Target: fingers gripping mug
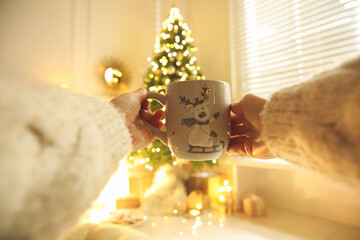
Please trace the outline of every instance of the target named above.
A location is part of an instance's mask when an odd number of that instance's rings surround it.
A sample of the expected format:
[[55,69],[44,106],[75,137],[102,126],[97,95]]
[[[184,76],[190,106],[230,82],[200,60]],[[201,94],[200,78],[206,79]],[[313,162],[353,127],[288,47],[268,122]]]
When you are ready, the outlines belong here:
[[224,154],[229,143],[230,133],[230,107],[231,101],[229,84],[225,82],[216,80],[189,80],[176,82],[169,84],[167,88],[167,92],[165,96],[155,92],[148,92],[147,99],[155,99],[162,103],[166,108],[165,112],[166,130],[165,132],[155,128],[147,124],[154,136],[159,139],[165,144],[169,146],[174,155],[180,159],[193,160],[209,160],[216,159]]

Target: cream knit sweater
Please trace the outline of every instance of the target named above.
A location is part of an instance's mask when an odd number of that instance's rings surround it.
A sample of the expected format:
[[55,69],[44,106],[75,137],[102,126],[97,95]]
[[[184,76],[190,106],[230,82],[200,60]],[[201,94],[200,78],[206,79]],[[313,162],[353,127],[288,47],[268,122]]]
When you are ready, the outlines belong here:
[[263,131],[263,138],[272,152],[277,156],[304,167],[316,170],[343,181],[360,189],[360,57],[348,62],[333,70],[317,75],[310,81],[280,91],[274,94],[266,105],[262,113]]
[[120,160],[130,150],[131,138],[124,121],[124,117],[119,113],[108,103],[87,97],[74,95],[62,89],[50,88],[30,87],[8,79],[0,79],[0,86],[0,227],[0,239],[55,240],[77,221],[80,215],[90,206],[92,201],[96,198],[112,174],[117,168]]

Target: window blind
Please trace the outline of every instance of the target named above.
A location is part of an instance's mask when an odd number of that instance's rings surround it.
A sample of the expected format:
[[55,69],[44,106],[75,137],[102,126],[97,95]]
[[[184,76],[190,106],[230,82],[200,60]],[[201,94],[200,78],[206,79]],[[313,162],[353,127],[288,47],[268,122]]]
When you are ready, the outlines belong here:
[[305,81],[315,74],[333,67],[346,60],[360,54],[360,0],[275,0],[229,0],[230,21],[232,70],[232,80],[238,100],[244,94],[250,92],[267,98],[271,93],[284,87]]

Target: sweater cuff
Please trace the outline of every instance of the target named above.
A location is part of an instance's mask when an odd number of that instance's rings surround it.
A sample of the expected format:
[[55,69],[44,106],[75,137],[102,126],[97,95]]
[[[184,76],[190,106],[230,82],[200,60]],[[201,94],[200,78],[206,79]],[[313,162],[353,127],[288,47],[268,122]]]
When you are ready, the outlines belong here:
[[132,139],[126,124],[124,114],[119,112],[113,107],[111,103],[88,97],[84,97],[83,101],[86,102],[86,107],[94,122],[102,134],[103,138],[105,151],[112,154],[111,157],[113,159],[119,160],[124,157],[124,155],[130,151],[132,142]]
[[299,110],[299,100],[300,96],[296,93],[297,87],[293,87],[278,92],[272,95],[271,99],[267,103],[261,113],[263,129],[261,138],[266,144],[271,152],[277,157],[285,159],[291,162],[296,163],[300,161],[299,155],[301,154],[295,144],[291,136],[291,131],[294,127],[295,123],[293,121]]

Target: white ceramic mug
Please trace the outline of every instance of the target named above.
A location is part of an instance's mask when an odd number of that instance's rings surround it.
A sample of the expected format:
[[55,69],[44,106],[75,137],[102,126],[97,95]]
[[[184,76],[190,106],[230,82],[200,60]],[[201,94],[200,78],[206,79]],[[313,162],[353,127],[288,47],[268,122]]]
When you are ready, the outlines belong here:
[[225,82],[216,80],[190,80],[174,82],[168,85],[166,96],[155,92],[148,92],[147,99],[155,99],[162,103],[166,108],[165,112],[166,130],[165,132],[158,129],[147,124],[154,136],[159,139],[165,144],[168,145],[175,156],[180,159],[193,160],[212,160],[221,157],[225,152],[229,143],[231,126],[230,123],[230,107],[231,101],[229,84]]

